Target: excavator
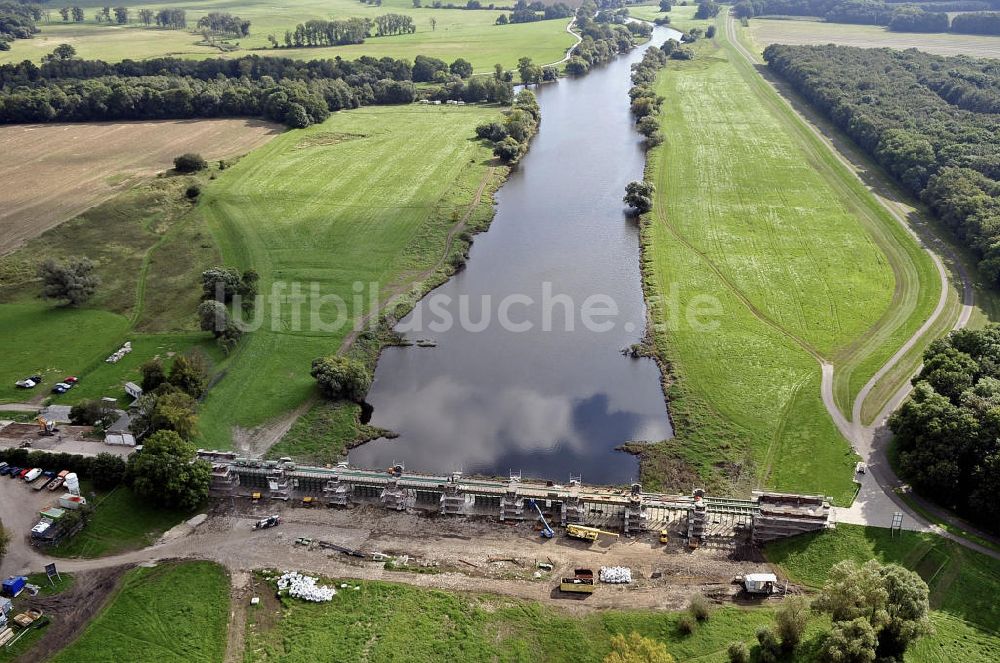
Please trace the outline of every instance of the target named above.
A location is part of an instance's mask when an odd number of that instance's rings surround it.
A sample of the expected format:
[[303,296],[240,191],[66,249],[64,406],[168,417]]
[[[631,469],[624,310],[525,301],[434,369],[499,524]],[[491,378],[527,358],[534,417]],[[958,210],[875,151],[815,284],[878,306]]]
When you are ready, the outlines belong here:
[[541,509],[534,499],[529,499],[529,506],[533,507],[537,511],[539,520],[542,526],[540,533],[543,538],[552,539],[555,533],[546,520]]
[[601,535],[611,536],[615,538],[620,538],[619,534],[581,525],[569,524],[566,529],[567,536],[574,538],[593,542],[598,540]]
[[48,436],[52,436],[57,430],[55,421],[47,420],[44,417],[38,416],[35,421],[39,426],[39,435]]

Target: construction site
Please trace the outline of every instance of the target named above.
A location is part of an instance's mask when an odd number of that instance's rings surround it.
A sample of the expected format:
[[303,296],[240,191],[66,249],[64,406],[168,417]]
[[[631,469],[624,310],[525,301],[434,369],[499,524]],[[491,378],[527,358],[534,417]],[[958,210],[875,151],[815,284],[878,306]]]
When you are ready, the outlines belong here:
[[573,477],[566,485],[526,480],[512,473],[507,480],[465,477],[458,472],[443,476],[407,472],[401,463],[382,471],[352,468],[346,462],[333,467],[299,466],[289,459],[265,460],[241,458],[232,452],[198,450],[199,457],[212,463],[211,495],[220,498],[290,501],[344,508],[363,505],[374,506],[393,511],[489,519],[504,522],[536,521],[542,533],[551,532],[551,525],[606,531],[631,536],[647,532],[674,532],[684,537],[690,549],[705,545],[729,547],[750,543],[759,544],[785,537],[832,527],[830,499],[820,496],[755,491],[751,499],[715,498],[696,488],[690,495],[670,495],[644,492],[638,482],[626,490],[588,486]]

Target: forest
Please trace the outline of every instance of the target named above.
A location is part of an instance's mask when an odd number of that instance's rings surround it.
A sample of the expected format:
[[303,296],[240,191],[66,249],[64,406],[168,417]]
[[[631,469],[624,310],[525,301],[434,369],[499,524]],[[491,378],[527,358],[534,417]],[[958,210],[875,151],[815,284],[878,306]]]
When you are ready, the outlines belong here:
[[[419,99],[509,103],[513,96],[512,82],[502,74],[465,80],[456,72],[445,78],[439,86],[417,90],[414,86],[414,67],[408,60],[364,57],[351,61],[336,59],[304,61],[250,56],[231,60],[213,59],[199,61],[169,58],[109,63],[100,60],[54,59],[38,66],[30,62],[0,66],[0,123],[112,120],[165,119],[231,116],[260,116],[298,128],[325,120],[331,111],[373,104],[409,103]],[[462,60],[454,69],[465,74]]]
[[763,53],[770,69],[789,82],[810,103],[845,132],[909,191],[920,197],[955,235],[978,255],[980,271],[994,285],[1000,285],[1000,70],[993,61],[932,55],[914,50],[866,49],[830,45],[818,46],[770,45]]
[[894,433],[900,471],[918,492],[996,532],[1000,521],[1000,325],[993,324],[981,330],[962,329],[932,343],[924,355],[924,367],[914,380],[915,388],[912,397],[889,420]]
[[42,18],[41,10],[36,6],[30,6],[18,3],[6,2],[0,4],[0,50],[10,50],[9,42],[15,39],[25,39],[30,38],[39,31],[35,23]]

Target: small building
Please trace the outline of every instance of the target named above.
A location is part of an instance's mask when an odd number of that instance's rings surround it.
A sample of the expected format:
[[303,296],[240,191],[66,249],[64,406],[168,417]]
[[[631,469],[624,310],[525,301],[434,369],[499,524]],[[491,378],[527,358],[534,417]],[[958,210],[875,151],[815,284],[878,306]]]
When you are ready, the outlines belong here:
[[744,586],[747,593],[754,594],[769,594],[773,593],[778,578],[773,574],[769,573],[755,573],[746,575],[744,579]]
[[137,401],[143,395],[143,391],[141,387],[133,382],[125,382],[124,389],[127,395],[128,395]]

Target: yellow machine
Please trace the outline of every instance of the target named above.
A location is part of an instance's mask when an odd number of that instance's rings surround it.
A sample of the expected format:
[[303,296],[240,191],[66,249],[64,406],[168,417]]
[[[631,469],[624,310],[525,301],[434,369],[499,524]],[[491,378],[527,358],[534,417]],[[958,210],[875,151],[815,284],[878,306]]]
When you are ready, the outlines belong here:
[[302,499],[302,505],[305,507],[310,507],[316,504],[316,498],[311,496],[307,496]]
[[566,528],[567,535],[573,538],[589,541],[596,541],[603,534],[617,538],[621,535],[615,533],[601,530],[596,528],[573,524],[569,524]]
[[56,421],[50,421],[40,416],[35,419],[40,428],[39,433],[41,435],[53,435],[56,429],[55,425]]
[[669,542],[668,530],[664,529],[660,531],[659,536],[659,540],[661,544],[665,544]]
[[251,501],[253,502],[257,502],[262,498],[262,494],[259,492],[255,492],[251,493]]

